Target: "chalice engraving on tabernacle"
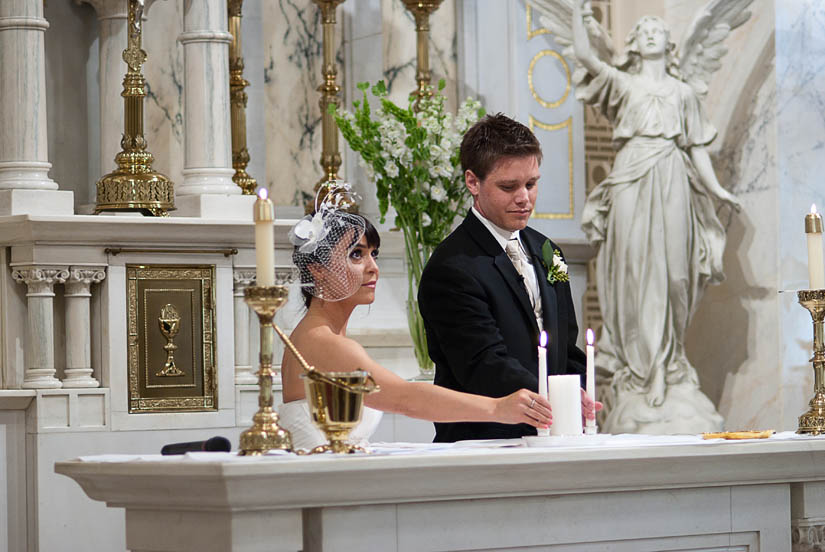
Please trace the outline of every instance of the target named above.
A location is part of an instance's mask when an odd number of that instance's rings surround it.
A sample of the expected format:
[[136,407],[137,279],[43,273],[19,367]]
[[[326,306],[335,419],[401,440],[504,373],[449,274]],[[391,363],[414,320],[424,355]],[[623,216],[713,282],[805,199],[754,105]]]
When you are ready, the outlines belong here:
[[158,320],[160,331],[168,342],[162,347],[167,353],[167,358],[163,369],[156,373],[156,376],[163,377],[170,377],[183,376],[184,372],[177,368],[174,358],[174,352],[178,347],[174,343],[174,338],[178,334],[180,327],[180,316],[174,305],[167,304],[162,307]]

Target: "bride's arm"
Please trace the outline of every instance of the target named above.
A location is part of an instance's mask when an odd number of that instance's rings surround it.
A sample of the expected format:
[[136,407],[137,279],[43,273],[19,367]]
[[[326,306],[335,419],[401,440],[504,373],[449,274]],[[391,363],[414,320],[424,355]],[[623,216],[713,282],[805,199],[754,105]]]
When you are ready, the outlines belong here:
[[341,343],[341,351],[335,351],[336,364],[347,369],[361,369],[369,372],[381,388],[380,392],[368,395],[364,403],[373,408],[437,422],[457,422],[462,421],[495,422],[512,424],[524,423],[537,427],[547,427],[553,422],[549,403],[537,393],[523,389],[502,398],[495,398],[458,392],[428,383],[406,381],[374,361],[358,343],[345,338]]

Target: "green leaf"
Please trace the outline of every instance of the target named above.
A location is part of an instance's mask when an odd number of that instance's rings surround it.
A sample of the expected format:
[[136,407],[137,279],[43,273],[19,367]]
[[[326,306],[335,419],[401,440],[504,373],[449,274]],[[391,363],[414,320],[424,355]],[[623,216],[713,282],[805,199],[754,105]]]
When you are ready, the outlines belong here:
[[387,94],[387,91],[385,83],[383,80],[379,80],[372,88],[373,95],[378,96],[382,96]]
[[327,113],[329,114],[333,114],[333,116],[336,112],[337,108],[336,104],[332,103],[331,103],[327,105]]
[[546,268],[553,266],[553,259],[554,251],[550,241],[546,239],[542,247],[542,257]]
[[438,82],[438,89],[439,91],[443,90],[446,86],[446,82],[445,79],[441,78]]
[[357,84],[357,88],[362,91],[365,92],[369,87],[369,82],[360,82]]

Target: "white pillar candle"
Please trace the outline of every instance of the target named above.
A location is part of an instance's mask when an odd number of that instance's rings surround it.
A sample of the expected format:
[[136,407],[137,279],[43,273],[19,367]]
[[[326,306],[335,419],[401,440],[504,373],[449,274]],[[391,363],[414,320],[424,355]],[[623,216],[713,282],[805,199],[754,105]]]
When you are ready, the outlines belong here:
[[[538,394],[547,399],[548,397],[547,357],[547,351],[546,347],[547,343],[547,333],[542,330],[540,338],[540,344],[538,348]],[[538,436],[548,436],[550,432],[549,428],[538,428]]]
[[[594,339],[594,333],[592,329],[588,329],[586,333],[586,394],[592,402],[595,402],[595,390]],[[596,424],[596,420],[587,418],[585,431],[588,435],[597,433]]]
[[582,435],[582,420],[580,379],[579,375],[555,375],[548,378],[548,393],[553,415],[553,422],[550,429],[551,435]]
[[805,230],[807,238],[808,256],[809,284],[809,289],[821,289],[825,288],[825,263],[823,260],[823,243],[822,239],[823,223],[821,215],[817,213],[815,204],[811,206],[811,212],[805,218]]
[[265,287],[274,286],[274,207],[271,201],[267,197],[268,193],[266,188],[261,188],[254,205],[254,209],[256,260],[256,278],[258,286]]

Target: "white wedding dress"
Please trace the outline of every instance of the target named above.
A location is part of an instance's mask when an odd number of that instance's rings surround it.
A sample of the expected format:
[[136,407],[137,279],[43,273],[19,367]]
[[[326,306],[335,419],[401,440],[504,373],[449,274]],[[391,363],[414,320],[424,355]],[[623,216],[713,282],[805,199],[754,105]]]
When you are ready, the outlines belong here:
[[[293,448],[310,450],[316,447],[327,443],[325,436],[312,422],[306,398],[279,405],[278,410],[281,427],[291,432]],[[374,433],[381,419],[383,412],[364,406],[361,421],[351,432],[348,441],[351,444],[364,447],[368,444],[369,437]]]

